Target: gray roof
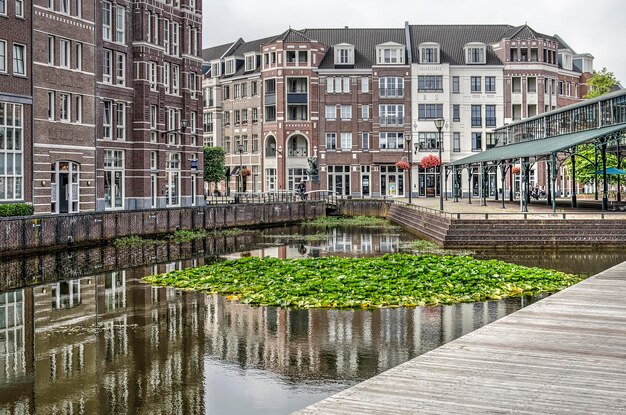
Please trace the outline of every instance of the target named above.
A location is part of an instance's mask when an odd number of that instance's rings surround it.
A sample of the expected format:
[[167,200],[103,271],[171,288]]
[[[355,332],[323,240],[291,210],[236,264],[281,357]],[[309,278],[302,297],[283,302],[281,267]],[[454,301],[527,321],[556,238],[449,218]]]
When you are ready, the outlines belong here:
[[328,68],[335,68],[334,63],[334,50],[331,46],[343,43],[351,44],[355,46],[355,64],[348,66],[342,65],[342,67],[361,69],[371,68],[376,62],[376,45],[391,42],[406,45],[406,41],[404,29],[348,28],[344,28],[336,29],[330,28],[328,29],[305,29],[301,31],[308,37],[316,40],[331,47],[319,67],[323,69]]
[[502,63],[489,46],[492,43],[497,42],[503,39],[505,33],[509,32],[513,27],[509,25],[411,25],[410,29],[412,45],[412,53],[414,62],[419,62],[419,44],[427,42],[434,42],[440,44],[441,48],[441,62],[453,65],[465,65],[464,44],[471,42],[481,42],[487,44],[487,50],[486,63],[492,65],[501,65]]
[[220,59],[237,41],[221,45],[212,47],[211,48],[203,49],[202,53],[202,57],[205,62],[210,62],[211,60]]
[[[269,37],[267,38],[259,39],[248,42],[243,41],[235,48],[223,57],[230,57],[234,56],[238,58],[243,57],[245,53],[256,52],[260,54],[261,46],[275,37]],[[257,65],[254,71],[245,72],[245,62],[240,60],[236,60],[237,67],[234,74],[226,75],[222,75],[221,78],[226,79],[260,72],[260,65]],[[257,63],[261,62],[257,59]]]
[[273,43],[278,41],[291,42],[310,42],[314,40],[309,38],[301,31],[296,30],[289,28],[288,30],[279,35],[272,38],[266,43]]

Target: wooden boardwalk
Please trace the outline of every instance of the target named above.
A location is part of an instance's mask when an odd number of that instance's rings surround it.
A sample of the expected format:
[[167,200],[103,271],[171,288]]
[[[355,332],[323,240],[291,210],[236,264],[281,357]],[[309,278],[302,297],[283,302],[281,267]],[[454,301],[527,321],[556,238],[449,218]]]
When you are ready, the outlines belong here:
[[297,412],[303,414],[523,414],[626,414],[626,261],[578,284],[379,375]]

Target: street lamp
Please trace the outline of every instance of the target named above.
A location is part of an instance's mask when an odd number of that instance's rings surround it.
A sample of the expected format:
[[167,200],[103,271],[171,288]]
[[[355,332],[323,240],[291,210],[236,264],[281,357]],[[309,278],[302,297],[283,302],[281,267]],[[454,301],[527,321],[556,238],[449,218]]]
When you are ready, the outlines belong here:
[[440,163],[439,169],[440,187],[440,193],[439,197],[440,201],[439,205],[442,212],[444,210],[443,197],[444,178],[443,171],[442,150],[443,142],[442,133],[442,129],[445,124],[445,119],[439,118],[434,120],[434,124],[438,131],[438,152]]
[[239,154],[240,161],[239,166],[239,177],[240,175],[239,191],[242,192],[243,190],[243,183],[244,177],[242,173],[242,155],[244,151],[244,147],[242,143],[238,143],[237,151]]
[[405,133],[404,137],[406,141],[407,148],[408,154],[408,161],[409,165],[408,174],[408,184],[409,188],[408,195],[408,203],[412,205],[412,180],[411,147],[411,143],[412,137],[411,133]]
[[163,131],[162,130],[161,135],[168,135],[166,134],[177,132],[184,133],[188,126],[188,120],[186,119],[181,119],[179,128],[175,128],[167,131]]

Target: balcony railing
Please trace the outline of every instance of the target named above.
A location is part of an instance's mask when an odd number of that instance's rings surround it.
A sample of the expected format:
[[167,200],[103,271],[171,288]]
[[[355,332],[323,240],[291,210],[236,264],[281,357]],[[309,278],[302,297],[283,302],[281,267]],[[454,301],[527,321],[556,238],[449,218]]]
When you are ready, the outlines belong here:
[[306,148],[294,148],[296,149],[291,148],[290,150],[289,148],[287,153],[289,157],[306,157],[308,156],[308,152]]
[[308,101],[308,95],[306,92],[302,93],[291,92],[287,94],[287,103],[290,104],[306,104]]

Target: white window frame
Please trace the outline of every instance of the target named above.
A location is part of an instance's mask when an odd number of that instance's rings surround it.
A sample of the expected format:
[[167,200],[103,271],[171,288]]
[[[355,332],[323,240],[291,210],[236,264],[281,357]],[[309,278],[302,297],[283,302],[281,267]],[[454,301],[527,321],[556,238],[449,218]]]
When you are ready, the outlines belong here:
[[[110,190],[112,194],[107,194],[105,186],[105,209],[108,210],[124,209],[125,191],[125,176],[124,172],[125,158],[125,154],[124,150],[112,149],[104,149],[104,175],[112,175],[110,180],[113,185],[112,177],[113,179],[118,172],[121,176],[120,184],[121,182],[121,204],[116,206],[115,204],[114,197],[116,188],[112,186]],[[107,202],[107,195],[108,199],[108,205]]]
[[[5,102],[0,102],[0,107],[4,107],[1,111],[6,115],[11,112],[10,116],[5,116],[0,124],[0,131],[4,131],[4,140],[13,140],[13,145],[4,145],[0,152],[0,156],[5,163],[5,166],[0,173],[0,201],[24,200],[24,173],[25,169],[23,156],[25,139],[24,134],[24,127],[23,106],[20,104],[16,104]],[[13,124],[8,124],[11,119]]]
[[327,132],[326,135],[325,146],[326,150],[336,150],[338,149],[337,144],[337,134],[333,132]]
[[76,44],[75,69],[81,71],[82,69],[83,48],[83,47],[82,43],[77,42]]
[[362,120],[369,120],[370,116],[370,109],[369,105],[362,105],[361,110],[361,116]]
[[121,86],[125,86],[126,60],[126,54],[122,52],[116,52],[115,66],[116,78],[116,84]]
[[65,68],[70,68],[71,64],[71,44],[70,40],[66,39],[60,39],[60,59],[59,66]]
[[336,118],[336,105],[326,105],[325,108],[325,116],[326,120],[333,120],[333,122]]
[[158,118],[158,110],[156,105],[151,105],[150,108],[150,138],[151,142],[155,142],[157,141],[158,129],[158,124],[157,126]]
[[[27,76],[27,70],[26,72],[27,64],[27,58],[26,45],[15,43],[13,45],[13,76]],[[17,70],[20,60],[18,60],[18,50],[22,50],[21,54],[21,58],[22,71]]]
[[82,116],[83,106],[82,95],[76,95],[76,103],[75,120],[78,124],[82,123]]
[[59,11],[61,14],[70,15],[70,0],[60,0],[60,7]]
[[55,91],[48,91],[48,119],[50,120],[54,120],[55,118],[55,112],[56,102]]
[[103,40],[111,41],[111,30],[112,14],[111,3],[107,1],[103,1],[102,10],[102,32]]
[[[472,65],[481,64],[486,64],[486,45],[481,43],[467,43],[464,48],[466,64]],[[475,53],[478,53],[478,60],[474,59],[476,57]]]
[[341,136],[341,150],[344,151],[351,151],[352,147],[352,133],[350,132],[342,132],[340,138]]
[[169,20],[165,19],[164,18],[163,25],[163,45],[165,50],[165,54],[170,54],[170,24]]
[[153,61],[150,61],[148,65],[149,69],[149,80],[150,90],[152,91],[156,91],[157,89],[157,63]]
[[48,36],[48,65],[50,65],[54,66],[55,58],[55,37],[53,36]]
[[71,122],[71,94],[61,93],[60,96],[60,120],[63,122]]
[[112,107],[113,103],[109,100],[103,100],[103,113],[102,123],[103,127],[102,134],[103,139],[112,139],[111,129],[112,119],[111,121],[112,115]]
[[171,92],[170,89],[170,82],[171,66],[169,62],[164,62],[163,65],[163,83],[165,90],[165,92],[169,94]]
[[121,44],[125,44],[125,21],[126,7],[119,5],[115,5],[115,42]]
[[179,56],[180,52],[180,48],[179,39],[180,31],[179,33],[180,27],[178,23],[179,22],[172,22],[171,32],[172,42],[172,55],[177,56]]
[[119,101],[116,105],[116,139],[119,140],[124,141],[126,137],[126,104]]
[[352,118],[352,106],[343,104],[340,107],[340,114],[341,120],[351,120]]
[[0,40],[0,73],[7,73],[7,42],[4,40]]
[[364,93],[369,93],[369,78],[367,77],[362,77],[361,80],[361,92]]
[[353,45],[349,44],[338,44],[340,45],[335,45],[334,50],[334,61],[335,65],[353,65],[354,63],[355,49]]
[[179,89],[180,74],[179,65],[172,65],[172,93],[175,95],[179,95],[180,92]]
[[112,65],[113,54],[111,50],[107,49],[103,49],[103,69],[102,82],[109,84],[113,83],[112,82]]
[[15,16],[18,18],[24,18],[24,0],[15,0]]

